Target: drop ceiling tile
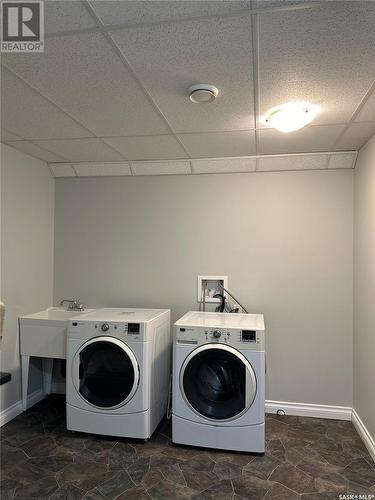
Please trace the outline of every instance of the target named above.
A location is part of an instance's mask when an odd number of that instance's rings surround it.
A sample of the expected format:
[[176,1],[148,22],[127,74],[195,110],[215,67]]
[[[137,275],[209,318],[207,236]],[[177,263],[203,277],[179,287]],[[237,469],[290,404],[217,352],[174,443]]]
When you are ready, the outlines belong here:
[[62,177],[74,177],[77,175],[76,174],[72,166],[73,165],[65,164],[51,164],[49,165],[53,173],[55,178]]
[[256,167],[256,158],[229,158],[227,159],[218,159],[196,160],[192,160],[193,172],[197,174],[204,173],[223,173],[248,172],[255,171]]
[[242,156],[250,156],[255,154],[255,132],[252,130],[249,131],[229,132],[208,133],[186,134],[177,135],[192,158],[209,157]]
[[329,160],[328,167],[328,168],[333,169],[350,169],[354,168],[355,161],[356,159],[357,153],[337,153],[331,155]]
[[277,171],[300,170],[325,169],[327,165],[327,155],[299,155],[295,156],[264,157],[258,159],[258,166],[257,171]]
[[68,162],[78,162],[101,161],[105,162],[120,161],[124,159],[120,154],[105,144],[100,139],[94,138],[86,138],[88,139],[60,140],[35,141],[36,144],[49,150],[57,154],[65,157]]
[[24,139],[20,136],[4,128],[2,128],[1,131],[1,140],[2,142],[13,141],[21,140]]
[[[2,124],[5,128],[26,139],[45,139],[63,137],[67,138],[84,137],[90,135],[89,132],[78,124],[63,112],[31,88],[5,68],[2,66],[1,77],[2,88],[1,93]],[[33,61],[34,53],[30,59]],[[17,56],[22,54],[11,54]]]
[[175,162],[146,162],[132,163],[132,168],[134,175],[165,175],[186,174],[191,174],[190,162],[186,161],[177,161]]
[[[113,32],[114,39],[140,79],[164,114],[175,132],[194,132],[250,129],[254,127],[251,24],[247,16],[241,17],[189,21],[175,24],[165,24],[130,28]],[[219,90],[219,94],[215,102],[204,105],[194,104],[189,100],[188,91],[190,86],[199,83],[208,83],[216,86]]]
[[18,150],[44,161],[49,162],[63,161],[65,159],[64,157],[49,151],[29,141],[22,140],[20,141],[9,141],[8,144]]
[[265,13],[259,16],[260,110],[262,118],[266,111],[276,105],[293,100],[306,100],[320,106],[321,111],[315,119],[313,124],[342,123],[348,121],[375,79],[375,29],[375,2],[324,2],[320,7],[305,9]]
[[132,160],[146,160],[169,159],[187,158],[187,155],[176,138],[171,135],[161,135],[159,136],[123,137],[109,138],[102,138],[102,140],[117,150],[126,158]]
[[44,0],[45,33],[49,34],[80,29],[91,28],[96,26],[95,22],[81,2],[77,1],[51,0]]
[[169,133],[167,126],[137,83],[102,34],[92,33],[73,36],[50,38],[46,41],[44,54],[24,54],[3,54],[3,59],[7,65],[46,96],[50,98],[98,136],[147,135]]
[[349,149],[353,150],[357,150],[361,148],[375,133],[375,122],[371,123],[352,123],[339,140],[336,145],[336,150],[343,149],[347,150]]
[[132,175],[129,163],[118,164],[104,163],[98,165],[94,164],[85,164],[81,163],[79,164],[75,164],[73,165],[79,177],[92,176],[127,176]]
[[91,1],[90,3],[105,25],[157,23],[159,22],[180,20],[193,17],[216,16],[234,14],[242,10],[250,8],[251,1],[235,0],[219,1],[211,0],[207,1],[203,0],[198,1],[184,0],[160,1],[156,0],[150,1],[137,0],[132,2],[110,1]]
[[261,129],[257,131],[259,142],[259,153],[264,154],[293,153],[304,152],[309,152],[330,151],[339,135],[344,129],[345,125],[327,125],[325,126],[314,126],[306,127],[294,132],[288,133],[281,132],[275,129]]
[[375,90],[374,90],[365,103],[363,107],[357,116],[354,122],[375,121]]

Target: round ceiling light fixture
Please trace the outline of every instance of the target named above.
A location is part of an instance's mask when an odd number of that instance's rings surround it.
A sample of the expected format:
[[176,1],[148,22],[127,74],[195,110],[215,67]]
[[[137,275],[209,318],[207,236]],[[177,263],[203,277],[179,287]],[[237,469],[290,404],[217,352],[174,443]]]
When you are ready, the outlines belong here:
[[298,130],[312,122],[319,110],[318,107],[307,102],[289,102],[275,107],[268,111],[264,120],[267,125],[280,131],[286,133]]
[[189,95],[190,99],[193,103],[204,104],[210,103],[214,101],[217,96],[219,91],[215,86],[208,84],[195,84],[189,88]]

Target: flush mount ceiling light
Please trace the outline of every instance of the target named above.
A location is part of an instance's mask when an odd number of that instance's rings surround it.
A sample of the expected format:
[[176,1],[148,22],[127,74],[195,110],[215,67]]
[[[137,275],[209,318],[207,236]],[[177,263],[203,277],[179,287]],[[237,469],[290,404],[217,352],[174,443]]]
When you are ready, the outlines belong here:
[[189,94],[190,100],[194,103],[202,104],[206,104],[214,101],[218,94],[218,90],[215,86],[208,84],[195,84],[189,88]]
[[318,107],[307,102],[289,102],[275,107],[268,111],[265,117],[265,123],[271,127],[286,133],[298,130],[310,123],[315,117],[318,111]]

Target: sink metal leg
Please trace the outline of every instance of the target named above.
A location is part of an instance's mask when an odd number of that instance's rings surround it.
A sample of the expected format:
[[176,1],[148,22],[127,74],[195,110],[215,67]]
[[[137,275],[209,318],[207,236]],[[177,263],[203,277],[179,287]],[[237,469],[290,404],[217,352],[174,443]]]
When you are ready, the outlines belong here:
[[53,359],[49,358],[42,358],[43,376],[43,381],[44,391],[47,395],[51,395],[52,381],[53,363]]
[[23,355],[21,356],[22,374],[22,411],[26,411],[27,407],[28,385],[29,370],[29,366],[30,356]]

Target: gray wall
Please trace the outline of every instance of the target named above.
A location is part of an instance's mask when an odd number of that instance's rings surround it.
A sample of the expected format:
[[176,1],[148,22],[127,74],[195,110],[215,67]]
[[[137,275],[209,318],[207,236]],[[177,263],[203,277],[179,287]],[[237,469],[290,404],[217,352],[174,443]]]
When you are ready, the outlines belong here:
[[[1,345],[1,370],[12,372],[12,381],[0,387],[1,411],[21,400],[21,388],[18,331],[17,321],[20,315],[36,312],[52,305],[53,288],[54,180],[46,163],[31,157],[8,146],[2,145],[1,152],[1,295],[6,307],[4,330]],[[41,387],[41,375],[38,361],[34,360],[30,370],[29,393]]]
[[375,359],[375,135],[361,150],[357,160],[355,173],[354,210],[355,215],[354,250],[354,408],[370,433],[375,439],[375,371],[374,367]]
[[55,250],[55,303],[66,297],[78,296],[89,306],[171,307],[174,321],[189,309],[196,309],[196,278],[198,274],[228,274],[230,290],[253,311],[265,313],[268,339],[268,399],[274,400],[352,406],[352,275],[353,259],[352,240],[353,186],[352,171],[328,171],[317,171],[218,175],[115,178],[57,179],[56,186]]

